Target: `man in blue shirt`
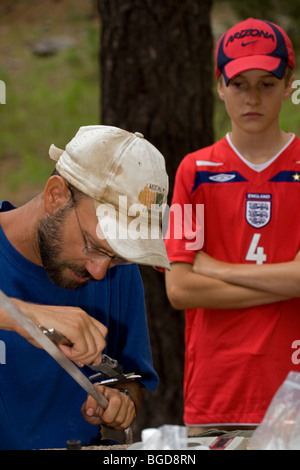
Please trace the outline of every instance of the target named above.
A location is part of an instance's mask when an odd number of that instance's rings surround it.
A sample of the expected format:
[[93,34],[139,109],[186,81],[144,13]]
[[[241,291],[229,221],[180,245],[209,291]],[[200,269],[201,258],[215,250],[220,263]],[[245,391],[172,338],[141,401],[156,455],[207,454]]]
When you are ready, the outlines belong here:
[[162,155],[138,133],[134,134],[109,126],[81,127],[64,151],[51,145],[49,153],[57,162],[55,171],[46,184],[44,192],[17,209],[5,200],[0,205],[0,287],[28,317],[38,325],[56,329],[69,338],[73,346],[60,346],[64,353],[89,373],[85,365],[100,362],[102,352],[118,360],[123,366],[125,373],[133,371],[142,376],[141,381],[113,387],[99,387],[109,402],[107,408],[102,411],[91,397],[82,405],[86,398],[84,391],[44,350],[37,348],[33,339],[0,308],[0,339],[6,347],[6,362],[0,365],[0,449],[31,449],[64,447],[67,439],[79,438],[85,446],[99,438],[99,423],[121,430],[129,427],[140,407],[143,385],[154,391],[158,381],[152,362],[144,303],[143,288],[138,268],[135,263],[169,267],[160,228],[158,237],[150,235],[157,232],[157,222],[168,192],[168,180]]

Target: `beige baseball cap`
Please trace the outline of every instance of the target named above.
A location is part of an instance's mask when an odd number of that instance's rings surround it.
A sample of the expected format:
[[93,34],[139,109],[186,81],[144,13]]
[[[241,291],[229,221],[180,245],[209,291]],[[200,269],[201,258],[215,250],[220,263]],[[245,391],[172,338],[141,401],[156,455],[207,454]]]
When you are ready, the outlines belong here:
[[66,146],[65,151],[52,144],[49,150],[50,157],[57,162],[56,168],[60,175],[75,187],[93,199],[98,221],[97,234],[99,238],[104,238],[113,250],[121,257],[132,262],[170,269],[162,232],[162,224],[163,212],[167,206],[168,182],[164,158],[160,152],[138,132],[132,133],[115,127],[101,125],[81,126],[76,135]]

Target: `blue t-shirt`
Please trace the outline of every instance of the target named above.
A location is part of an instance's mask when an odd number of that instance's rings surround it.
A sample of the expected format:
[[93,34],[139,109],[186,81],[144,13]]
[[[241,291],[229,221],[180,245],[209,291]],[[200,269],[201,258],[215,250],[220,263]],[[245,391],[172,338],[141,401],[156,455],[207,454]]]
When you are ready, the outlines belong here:
[[[27,449],[64,448],[67,440],[75,438],[81,440],[83,445],[90,445],[99,435],[99,427],[88,424],[81,415],[81,407],[86,399],[86,393],[44,350],[34,347],[17,333],[0,330],[0,339],[2,347],[2,361],[0,361],[0,449]],[[153,368],[145,310],[143,286],[137,265],[118,266],[108,270],[105,278],[97,282],[91,282],[75,290],[68,290],[57,286],[49,280],[44,269],[26,259],[11,245],[0,226],[0,289],[8,295],[26,301],[48,305],[76,306],[83,309],[90,315],[108,327],[105,353],[119,361],[123,365],[124,373],[133,371],[143,376],[141,382],[152,391],[157,387],[158,379]],[[14,210],[14,206],[3,200],[0,204],[0,211]],[[82,369],[89,375],[95,373],[86,368]],[[3,344],[5,348],[5,361],[3,361]]]

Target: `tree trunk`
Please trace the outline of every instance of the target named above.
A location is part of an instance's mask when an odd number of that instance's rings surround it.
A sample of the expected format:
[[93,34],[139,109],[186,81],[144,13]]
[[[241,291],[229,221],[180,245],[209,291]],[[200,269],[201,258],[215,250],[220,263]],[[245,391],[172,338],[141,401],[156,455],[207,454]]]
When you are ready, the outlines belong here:
[[[212,82],[212,39],[210,21],[211,0],[98,0],[102,31],[100,53],[101,81],[101,123],[120,127],[133,132],[139,131],[165,155],[170,184],[169,203],[172,195],[175,175],[178,165],[185,154],[212,143],[213,138],[212,115],[213,111]],[[155,368],[160,378],[160,384],[155,394],[146,391],[142,410],[135,424],[136,433],[147,427],[157,427],[164,424],[182,424],[183,404],[184,314],[171,308],[165,294],[164,275],[149,267],[141,267],[145,290],[146,306]]]

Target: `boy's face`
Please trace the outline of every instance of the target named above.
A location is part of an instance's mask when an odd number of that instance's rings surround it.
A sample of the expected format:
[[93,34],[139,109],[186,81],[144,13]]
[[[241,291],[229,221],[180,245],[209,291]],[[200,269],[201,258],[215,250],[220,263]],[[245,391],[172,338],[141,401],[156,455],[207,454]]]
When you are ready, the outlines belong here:
[[293,76],[287,85],[285,79],[280,80],[268,72],[261,70],[250,70],[241,73],[230,80],[227,87],[222,76],[218,84],[218,91],[220,98],[224,101],[227,112],[232,122],[232,130],[241,130],[247,133],[261,133],[275,125],[278,129],[278,120],[283,101],[289,98],[292,91]]

